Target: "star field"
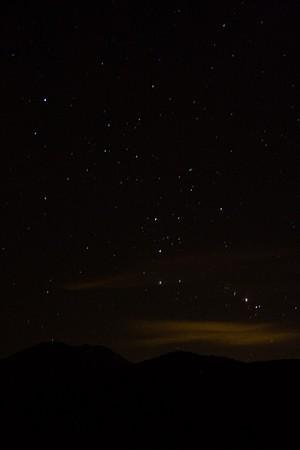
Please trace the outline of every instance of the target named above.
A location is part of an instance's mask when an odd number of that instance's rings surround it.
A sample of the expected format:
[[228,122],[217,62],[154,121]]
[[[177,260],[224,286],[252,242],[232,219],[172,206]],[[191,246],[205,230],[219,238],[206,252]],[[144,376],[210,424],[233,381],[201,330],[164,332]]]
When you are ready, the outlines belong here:
[[[107,1],[95,6],[56,6],[47,1],[40,5],[26,5],[19,0],[6,5],[1,20],[2,95],[1,134],[2,149],[1,250],[2,284],[1,303],[1,353],[7,354],[34,343],[52,339],[75,343],[102,343],[136,359],[177,347],[247,359],[298,356],[299,300],[299,146],[300,106],[298,6],[293,2],[256,2],[231,0],[222,4],[214,2],[175,2],[168,4]],[[242,331],[262,337],[261,341],[242,338]],[[208,340],[206,324],[212,324]],[[218,329],[224,338],[214,339]],[[191,340],[183,338],[185,328]],[[145,338],[145,329],[154,334]]]

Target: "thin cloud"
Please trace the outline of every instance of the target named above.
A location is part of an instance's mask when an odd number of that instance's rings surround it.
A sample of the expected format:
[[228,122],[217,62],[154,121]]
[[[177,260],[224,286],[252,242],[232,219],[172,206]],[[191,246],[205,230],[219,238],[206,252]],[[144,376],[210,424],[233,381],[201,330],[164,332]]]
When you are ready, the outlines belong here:
[[288,258],[289,250],[281,249],[276,252],[258,249],[248,251],[210,253],[206,252],[198,252],[177,256],[168,256],[149,261],[144,261],[137,267],[127,268],[119,273],[106,276],[101,276],[90,279],[70,282],[63,285],[66,290],[78,291],[102,289],[127,289],[175,285],[178,281],[190,284],[215,285],[217,281],[222,284],[233,284],[237,286],[257,286],[265,282],[260,273],[267,273],[267,280],[276,278],[276,283],[280,282],[285,285],[293,283],[295,276],[295,270],[297,274],[300,266],[296,263],[291,266]]
[[227,347],[240,347],[247,346],[268,345],[298,339],[299,337],[299,332],[295,330],[282,329],[275,325],[266,323],[256,324],[249,324],[241,322],[201,321],[161,320],[155,321],[141,320],[132,325],[139,334],[138,345],[146,345],[156,347],[172,344],[185,344],[201,342],[220,345]]
[[143,287],[145,283],[141,275],[137,273],[131,272],[133,273],[123,273],[106,277],[96,278],[92,280],[88,280],[79,282],[68,283],[63,287],[67,290],[79,291],[83,290],[104,289],[111,289],[130,288]]

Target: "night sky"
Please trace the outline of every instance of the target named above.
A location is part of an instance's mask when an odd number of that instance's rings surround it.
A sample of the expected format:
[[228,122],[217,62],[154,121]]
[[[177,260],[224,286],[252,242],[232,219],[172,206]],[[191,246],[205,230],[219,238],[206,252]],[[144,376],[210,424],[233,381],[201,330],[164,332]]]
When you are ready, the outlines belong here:
[[64,2],[30,2],[10,0],[1,6],[0,46],[1,52],[1,234],[0,355],[6,355],[40,342],[52,340],[75,344],[104,344],[134,361],[177,349],[228,356],[246,360],[300,357],[300,295],[299,218],[300,117],[299,6],[296,1],[175,1],[171,2],[139,1]]

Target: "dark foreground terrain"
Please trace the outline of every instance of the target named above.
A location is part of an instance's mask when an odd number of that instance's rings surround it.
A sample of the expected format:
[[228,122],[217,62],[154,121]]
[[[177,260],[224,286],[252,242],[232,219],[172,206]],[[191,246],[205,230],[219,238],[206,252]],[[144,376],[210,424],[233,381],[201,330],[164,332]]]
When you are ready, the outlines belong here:
[[135,364],[129,362],[105,347],[93,347],[87,346],[73,347],[57,343],[40,345],[0,360],[1,386],[1,430],[3,439],[8,435],[12,441],[18,438],[24,446],[37,441],[41,449],[52,443],[57,448],[69,448],[76,443],[86,448],[181,449],[202,449],[209,450],[232,449],[246,450],[299,448],[299,408],[300,360],[286,360],[257,363],[244,363],[228,359],[182,352],[170,353],[154,359]]

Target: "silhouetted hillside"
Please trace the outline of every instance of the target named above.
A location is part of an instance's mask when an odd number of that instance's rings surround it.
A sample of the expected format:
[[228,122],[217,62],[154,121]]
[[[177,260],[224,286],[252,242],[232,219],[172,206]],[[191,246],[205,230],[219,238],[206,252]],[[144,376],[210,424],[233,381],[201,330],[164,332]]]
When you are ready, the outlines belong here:
[[38,365],[41,370],[50,370],[56,366],[64,370],[80,370],[84,368],[86,370],[93,370],[116,369],[124,366],[130,364],[127,360],[106,347],[102,346],[97,346],[83,345],[77,347],[54,341],[49,343],[43,343],[9,356],[6,360],[6,365],[11,366],[24,364],[27,370],[33,369],[36,370]]
[[107,348],[86,346],[73,347],[58,343],[39,345],[1,360],[1,409],[3,430],[15,435],[47,439],[62,440],[66,439],[70,442],[95,440],[101,448],[152,448],[175,449],[179,448],[212,449],[260,449],[277,448],[280,442],[283,448],[294,448],[291,444],[296,435],[298,414],[297,410],[299,398],[300,361],[295,360],[247,363],[211,356],[203,356],[192,353],[176,352],[138,363],[131,363]]

